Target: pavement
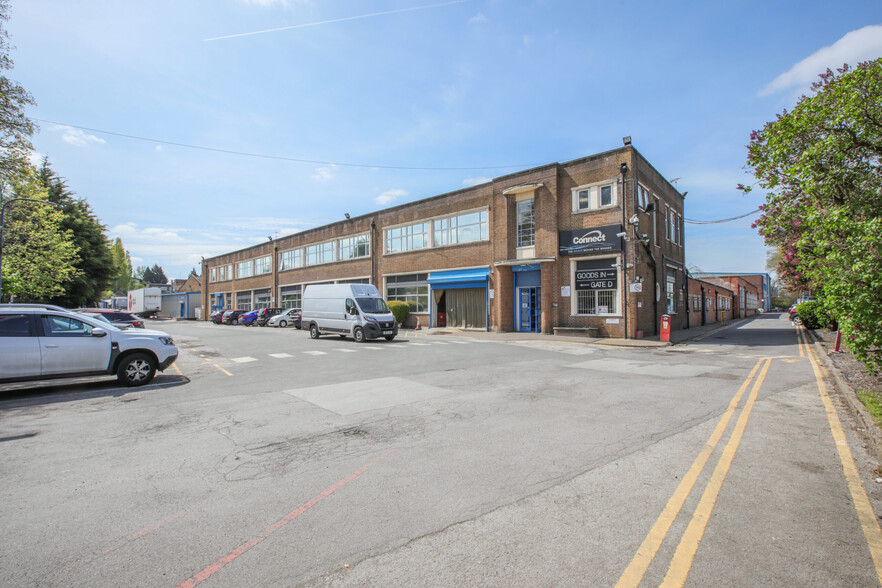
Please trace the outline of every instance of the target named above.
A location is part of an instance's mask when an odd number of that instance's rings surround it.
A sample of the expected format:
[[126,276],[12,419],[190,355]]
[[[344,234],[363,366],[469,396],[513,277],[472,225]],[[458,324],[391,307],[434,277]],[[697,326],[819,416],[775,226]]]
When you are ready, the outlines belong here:
[[448,327],[434,328],[423,328],[419,330],[407,329],[401,333],[410,336],[426,336],[453,335],[469,337],[485,340],[504,341],[555,341],[598,345],[614,347],[637,348],[646,348],[667,347],[671,345],[681,345],[700,340],[721,330],[746,323],[761,315],[754,316],[723,323],[714,323],[698,327],[673,330],[670,335],[671,342],[663,342],[656,336],[634,339],[602,338],[594,337],[523,332],[494,332],[452,328]]

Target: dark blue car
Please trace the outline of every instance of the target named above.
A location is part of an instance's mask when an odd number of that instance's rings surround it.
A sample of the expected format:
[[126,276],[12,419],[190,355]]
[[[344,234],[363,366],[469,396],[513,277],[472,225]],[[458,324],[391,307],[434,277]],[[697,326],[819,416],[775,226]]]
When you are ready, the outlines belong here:
[[259,309],[254,310],[250,311],[244,313],[238,317],[238,323],[247,326],[256,326],[255,320],[257,319],[259,313]]

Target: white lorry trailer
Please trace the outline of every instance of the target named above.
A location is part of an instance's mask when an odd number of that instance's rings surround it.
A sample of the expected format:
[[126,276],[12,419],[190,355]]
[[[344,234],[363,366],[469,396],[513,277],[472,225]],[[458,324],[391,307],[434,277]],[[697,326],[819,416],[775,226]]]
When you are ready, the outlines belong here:
[[128,291],[128,304],[127,311],[142,317],[147,316],[152,316],[159,312],[161,308],[161,288],[145,288]]
[[398,333],[398,326],[392,313],[375,286],[368,284],[329,284],[325,285],[308,285],[305,289],[301,302],[301,327],[309,331],[311,338],[316,339],[323,334],[335,334],[342,337],[350,336],[360,343],[370,339],[382,337],[389,341],[393,340]]

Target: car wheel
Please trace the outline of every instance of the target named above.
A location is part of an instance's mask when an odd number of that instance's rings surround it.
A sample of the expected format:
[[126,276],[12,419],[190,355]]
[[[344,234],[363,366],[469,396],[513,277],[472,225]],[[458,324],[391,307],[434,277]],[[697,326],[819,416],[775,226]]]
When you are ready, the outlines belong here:
[[287,326],[287,321],[283,320],[280,320],[278,324],[279,327],[284,328]]
[[364,331],[362,327],[356,327],[354,331],[354,338],[357,343],[363,343],[366,339]]
[[318,329],[317,325],[313,324],[310,327],[310,337],[313,339],[318,339],[320,335],[319,329]]
[[129,387],[144,385],[150,382],[154,378],[156,371],[156,367],[155,360],[147,354],[139,353],[135,353],[124,358],[120,364],[117,371],[117,375],[120,382]]
[[395,336],[393,335],[389,335],[384,337],[387,341],[391,341],[394,340]]

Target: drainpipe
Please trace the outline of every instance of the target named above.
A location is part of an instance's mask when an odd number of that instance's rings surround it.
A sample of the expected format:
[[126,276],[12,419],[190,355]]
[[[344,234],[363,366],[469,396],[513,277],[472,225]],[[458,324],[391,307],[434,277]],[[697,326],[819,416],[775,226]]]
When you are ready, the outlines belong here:
[[[622,255],[621,255],[623,270],[623,287],[624,313],[624,339],[628,340],[628,316],[629,312],[628,303],[628,292],[629,288],[628,279],[627,256],[627,240],[622,240]],[[621,199],[622,213],[622,231],[627,231],[626,204],[627,200],[625,196],[626,192],[625,176],[628,170],[628,165],[624,162],[620,164],[620,171],[622,179],[622,195]]]

